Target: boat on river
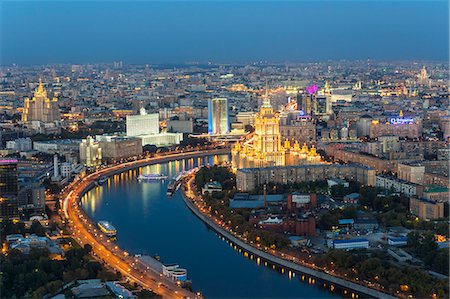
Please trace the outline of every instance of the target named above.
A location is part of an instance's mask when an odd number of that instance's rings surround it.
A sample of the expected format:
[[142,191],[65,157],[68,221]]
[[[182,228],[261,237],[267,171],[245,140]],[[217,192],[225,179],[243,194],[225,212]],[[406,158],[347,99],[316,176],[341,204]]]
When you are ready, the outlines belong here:
[[138,178],[139,181],[154,181],[163,180],[168,178],[167,175],[159,174],[140,174]]

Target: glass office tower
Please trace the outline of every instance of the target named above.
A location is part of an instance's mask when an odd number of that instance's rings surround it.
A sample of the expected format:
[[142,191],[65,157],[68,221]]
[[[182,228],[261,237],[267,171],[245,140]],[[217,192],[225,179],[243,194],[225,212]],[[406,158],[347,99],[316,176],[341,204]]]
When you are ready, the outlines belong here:
[[229,133],[229,123],[228,104],[228,100],[225,98],[214,98],[209,100],[208,105],[208,134],[225,134]]

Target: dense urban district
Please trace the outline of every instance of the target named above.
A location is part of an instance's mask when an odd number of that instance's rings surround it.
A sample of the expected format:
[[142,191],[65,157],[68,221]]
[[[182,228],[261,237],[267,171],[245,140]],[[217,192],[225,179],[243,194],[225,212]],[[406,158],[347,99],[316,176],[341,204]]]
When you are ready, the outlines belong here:
[[[205,165],[179,175],[169,184],[168,197],[180,186],[184,195],[206,219],[245,243],[266,253],[388,295],[404,298],[449,298],[449,150],[450,123],[447,62],[384,62],[368,61],[331,61],[312,63],[273,64],[262,61],[244,65],[190,63],[181,65],[127,65],[120,61],[109,64],[14,66],[0,67],[0,152],[1,298],[156,298],[167,297],[202,298],[191,287],[185,270],[147,257],[147,264],[115,246],[115,228],[107,221],[92,223],[77,204],[84,191],[106,182],[108,175],[178,155],[222,149],[230,156],[229,161],[216,165]],[[138,176],[142,183],[166,178],[162,172]]]

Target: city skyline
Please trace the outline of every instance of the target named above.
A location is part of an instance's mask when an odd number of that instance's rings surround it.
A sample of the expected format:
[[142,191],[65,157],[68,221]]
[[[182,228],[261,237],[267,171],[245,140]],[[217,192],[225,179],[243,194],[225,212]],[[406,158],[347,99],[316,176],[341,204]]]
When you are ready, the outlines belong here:
[[137,1],[125,4],[121,2],[87,2],[56,1],[30,2],[26,1],[1,3],[1,41],[0,65],[20,64],[97,63],[121,60],[131,64],[152,64],[196,62],[237,63],[264,60],[275,62],[303,62],[333,60],[415,60],[448,61],[448,3],[444,1],[342,1],[335,2],[321,1],[256,2],[252,1],[213,2],[181,1],[165,3],[157,1]]
[[381,0],[204,1],[186,0],[84,1],[64,0],[0,0],[0,265],[2,298],[126,298],[130,299],[277,298],[449,298],[450,190],[449,1]]

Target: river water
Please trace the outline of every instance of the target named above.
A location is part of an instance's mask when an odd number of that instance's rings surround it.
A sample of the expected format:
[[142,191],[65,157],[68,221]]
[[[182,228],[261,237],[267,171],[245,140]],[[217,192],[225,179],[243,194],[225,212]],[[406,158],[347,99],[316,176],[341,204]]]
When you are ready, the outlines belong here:
[[188,270],[188,276],[193,282],[193,290],[201,292],[206,298],[341,298],[340,293],[332,293],[320,283],[312,284],[300,280],[301,275],[289,275],[272,269],[247,258],[236,250],[198,219],[183,203],[180,190],[169,199],[166,195],[168,181],[139,183],[136,177],[141,173],[162,173],[172,177],[181,171],[200,165],[217,163],[222,160],[229,160],[227,155],[187,159],[148,166],[111,177],[108,182],[89,191],[82,199],[82,205],[88,215],[96,221],[105,220],[110,221],[118,231],[117,244],[131,254],[159,255],[163,263],[176,263]]

